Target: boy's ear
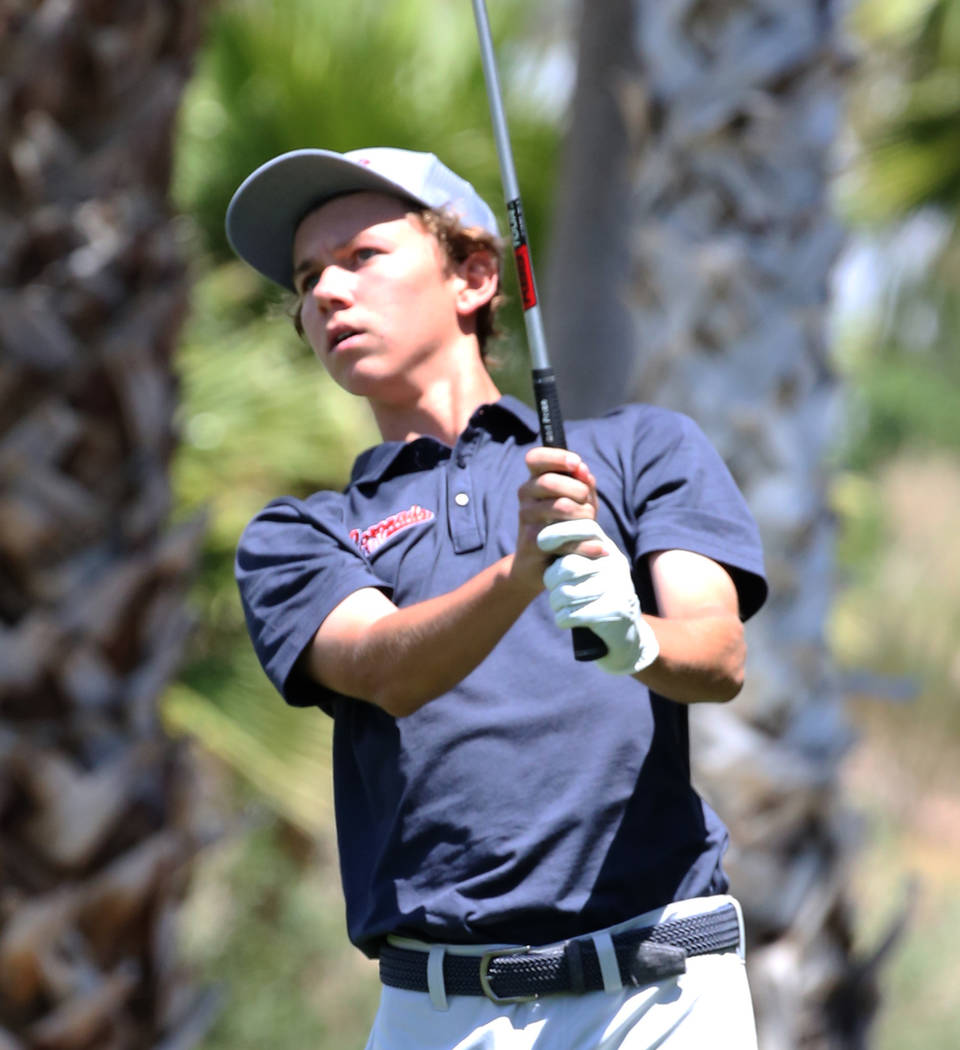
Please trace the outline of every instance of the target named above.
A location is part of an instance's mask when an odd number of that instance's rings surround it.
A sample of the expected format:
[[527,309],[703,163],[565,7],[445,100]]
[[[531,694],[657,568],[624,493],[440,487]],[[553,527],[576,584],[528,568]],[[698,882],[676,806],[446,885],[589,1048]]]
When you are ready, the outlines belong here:
[[485,249],[477,249],[455,268],[460,282],[457,294],[458,311],[463,315],[472,313],[493,299],[497,292],[499,283],[498,263],[494,253]]

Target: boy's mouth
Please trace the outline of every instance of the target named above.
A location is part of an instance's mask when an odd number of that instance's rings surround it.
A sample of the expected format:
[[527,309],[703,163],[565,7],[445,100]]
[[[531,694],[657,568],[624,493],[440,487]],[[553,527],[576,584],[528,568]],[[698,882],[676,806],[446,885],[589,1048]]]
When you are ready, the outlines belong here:
[[342,325],[328,326],[327,333],[327,342],[329,351],[334,351],[340,344],[354,336],[360,334],[360,330],[352,327]]

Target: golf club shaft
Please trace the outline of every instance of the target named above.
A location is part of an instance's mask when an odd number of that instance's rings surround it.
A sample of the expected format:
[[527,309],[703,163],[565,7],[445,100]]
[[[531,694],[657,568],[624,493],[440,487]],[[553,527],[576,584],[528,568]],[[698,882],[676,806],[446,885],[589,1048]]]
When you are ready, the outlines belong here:
[[[509,224],[531,360],[534,395],[543,444],[549,447],[566,448],[566,441],[555,376],[550,362],[539,304],[531,255],[527,239],[526,224],[513,159],[512,150],[497,70],[495,54],[484,0],[472,0],[479,41],[480,52]],[[582,662],[597,659],[606,653],[606,645],[588,628],[573,628],[574,654]]]

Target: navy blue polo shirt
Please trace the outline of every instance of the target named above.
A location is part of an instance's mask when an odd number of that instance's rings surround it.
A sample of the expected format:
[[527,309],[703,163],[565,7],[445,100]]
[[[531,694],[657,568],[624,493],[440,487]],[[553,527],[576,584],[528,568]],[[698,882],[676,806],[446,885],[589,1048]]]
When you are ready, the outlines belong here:
[[[478,409],[453,449],[432,438],[379,445],[358,457],[347,490],[273,501],[247,526],[238,548],[236,571],[251,638],[267,675],[290,704],[316,706],[334,717],[333,770],[340,860],[350,938],[371,956],[388,932],[448,942],[546,943],[602,928],[663,904],[728,888],[720,862],[728,839],[723,823],[690,787],[687,708],[650,692],[630,676],[618,677],[573,659],[569,633],[555,627],[545,592],[532,602],[485,660],[456,687],[403,719],[321,687],[298,671],[296,661],[328,613],[345,597],[361,587],[378,587],[400,607],[448,592],[515,548],[518,489],[527,477],[524,453],[539,441],[534,413],[520,401],[507,397]],[[600,525],[630,557],[642,607],[657,612],[645,555],[677,547],[703,554],[727,566],[736,584],[744,620],[760,607],[766,594],[758,532],[729,471],[690,418],[651,406],[629,405],[596,420],[568,423],[568,441],[598,478]]]

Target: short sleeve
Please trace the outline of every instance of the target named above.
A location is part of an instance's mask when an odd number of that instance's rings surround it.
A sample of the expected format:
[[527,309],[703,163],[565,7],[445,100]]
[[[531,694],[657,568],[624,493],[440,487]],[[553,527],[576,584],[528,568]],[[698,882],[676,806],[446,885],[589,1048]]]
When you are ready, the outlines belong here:
[[637,527],[635,557],[658,550],[683,549],[700,553],[726,566],[738,589],[741,617],[746,620],[760,608],[767,596],[761,541],[756,523],[726,464],[698,425],[685,415],[657,408],[643,417],[636,428],[631,471],[634,486],[632,513]]
[[333,492],[317,494],[307,502],[286,498],[273,501],[250,522],[240,539],[235,560],[235,573],[251,641],[267,676],[288,702],[297,706],[320,706],[329,711],[334,694],[294,672],[296,662],[327,615],[349,594],[370,586],[389,592],[352,540],[344,521],[342,497]]

